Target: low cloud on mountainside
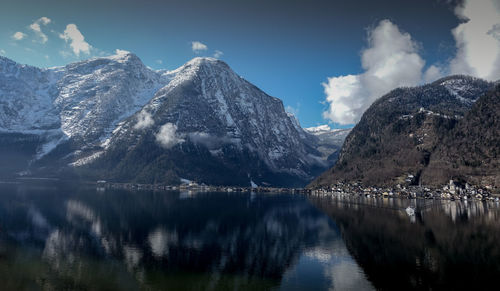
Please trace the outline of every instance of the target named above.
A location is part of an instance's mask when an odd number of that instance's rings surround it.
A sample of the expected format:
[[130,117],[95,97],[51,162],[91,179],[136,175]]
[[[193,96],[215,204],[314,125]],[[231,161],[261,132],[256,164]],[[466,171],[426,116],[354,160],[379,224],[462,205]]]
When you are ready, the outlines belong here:
[[167,123],[160,127],[160,128],[159,132],[155,135],[156,139],[157,142],[163,147],[167,149],[169,149],[178,144],[184,142],[184,139],[183,139],[177,135],[177,126],[171,123]]
[[470,0],[455,8],[455,13],[463,22],[451,31],[455,39],[457,53],[446,66],[432,65],[425,70],[425,61],[419,54],[419,46],[408,33],[401,31],[397,25],[388,20],[383,20],[368,33],[368,47],[361,52],[361,61],[364,72],[360,74],[331,77],[323,84],[329,108],[323,113],[323,117],[339,124],[352,124],[358,122],[365,110],[378,98],[395,88],[403,86],[412,86],[433,81],[445,75],[452,74],[466,74],[490,80],[496,80],[500,78],[500,3],[495,0],[488,0],[474,1]]
[[134,129],[144,129],[154,125],[154,121],[151,115],[151,114],[146,111],[142,111],[138,114],[137,119],[137,123],[134,125]]

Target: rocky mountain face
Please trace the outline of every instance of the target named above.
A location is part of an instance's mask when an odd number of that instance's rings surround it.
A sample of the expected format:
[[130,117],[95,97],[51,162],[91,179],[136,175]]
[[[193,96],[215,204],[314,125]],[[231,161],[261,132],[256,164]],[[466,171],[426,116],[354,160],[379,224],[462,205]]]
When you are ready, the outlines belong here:
[[471,109],[448,134],[444,136],[443,141],[437,145],[431,156],[429,165],[424,170],[421,178],[423,184],[442,184],[451,178],[458,181],[467,182],[478,185],[491,185],[500,189],[500,85],[496,85],[495,89],[478,99]]
[[[455,147],[449,141],[454,139],[450,135],[456,130],[464,130],[468,121],[476,111],[470,109],[481,105],[482,101],[476,102],[478,98],[493,88],[493,84],[480,79],[463,76],[451,76],[427,85],[411,88],[402,88],[396,89],[376,101],[365,113],[359,122],[347,137],[341,151],[339,159],[335,166],[324,173],[309,185],[313,187],[328,185],[341,181],[359,181],[369,185],[392,185],[405,182],[409,174],[414,176],[413,183],[421,183],[439,184],[452,177],[444,175],[439,179],[429,179],[423,174],[433,158],[439,147]],[[492,123],[486,123],[481,126],[488,130],[497,131]],[[498,143],[485,145],[484,147],[495,148],[494,152],[498,151]],[[498,110],[490,113],[498,118]],[[466,137],[461,140],[465,143],[470,142]],[[478,123],[478,136],[480,131]]]
[[[130,53],[123,53],[114,56],[92,59],[57,68],[43,69],[18,64],[0,56],[0,148],[3,155],[8,156],[12,153],[22,156],[15,165],[1,166],[2,174],[21,170],[23,174],[46,175],[49,171],[53,176],[73,174],[90,178],[103,178],[117,181],[154,182],[175,182],[183,178],[211,184],[250,185],[250,181],[262,185],[301,186],[327,167],[328,163],[316,149],[318,139],[302,129],[295,118],[287,115],[280,100],[266,94],[233,72],[224,62],[209,58],[196,58],[174,71],[155,71],[143,65],[138,57]],[[25,149],[21,151],[16,150],[22,145]]]
[[[107,172],[111,171],[111,175],[126,180],[135,179],[151,183],[161,181],[173,182],[177,177],[201,181],[211,184],[240,185],[250,185],[250,180],[260,185],[297,185],[313,178],[314,173],[325,166],[309,137],[286,113],[280,100],[269,96],[237,75],[224,63],[215,59],[203,58],[196,58],[180,68],[167,74],[170,80],[168,85],[160,89],[144,107],[119,125],[108,140],[104,144],[103,150],[95,153],[96,161],[91,163],[90,168],[103,169]],[[85,164],[86,160],[76,162]],[[170,169],[166,173],[163,169]]]

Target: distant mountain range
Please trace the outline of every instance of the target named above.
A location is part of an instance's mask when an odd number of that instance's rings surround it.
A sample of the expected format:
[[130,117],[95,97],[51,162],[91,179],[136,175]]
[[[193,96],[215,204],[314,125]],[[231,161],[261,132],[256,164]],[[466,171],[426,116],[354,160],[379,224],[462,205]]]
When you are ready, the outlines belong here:
[[344,181],[351,182],[360,181],[367,185],[383,186],[408,183],[437,186],[447,183],[450,179],[485,186],[500,187],[500,112],[499,85],[479,79],[465,76],[451,76],[432,83],[417,87],[396,89],[379,99],[365,112],[360,121],[352,130],[347,137],[340,153],[339,160],[334,166],[312,182],[309,187],[321,187]]
[[210,58],[195,58],[174,71],[154,70],[146,67],[135,54],[123,53],[114,56],[90,59],[60,67],[44,69],[19,64],[0,56],[0,157],[4,162],[0,167],[0,176],[6,177],[14,175],[98,179],[125,182],[156,183],[177,183],[182,178],[209,184],[237,185],[248,186],[252,182],[258,185],[281,186],[302,186],[333,164],[347,131],[325,131],[304,130],[293,115],[286,113],[281,100],[268,95],[236,74],[224,62]]
[[341,148],[343,144],[345,139],[351,130],[351,128],[343,129],[332,129],[327,125],[321,125],[321,126],[305,128],[307,132],[317,137],[318,139],[316,147],[321,154],[322,158],[326,160],[332,164],[336,162]]

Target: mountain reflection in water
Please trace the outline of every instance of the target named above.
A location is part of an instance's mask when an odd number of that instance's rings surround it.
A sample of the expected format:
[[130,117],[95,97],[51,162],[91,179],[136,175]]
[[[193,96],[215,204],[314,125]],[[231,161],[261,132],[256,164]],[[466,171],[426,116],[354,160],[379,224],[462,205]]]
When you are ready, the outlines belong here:
[[[500,211],[498,203],[490,202],[441,201],[419,200],[406,200],[387,198],[358,198],[336,195],[332,197],[313,197],[309,200],[333,219],[339,228],[350,252],[354,257],[376,289],[383,290],[497,290],[500,271]],[[412,218],[406,214],[405,209],[408,205],[416,208],[416,215]]]
[[229,194],[223,193],[135,192],[120,190],[107,190],[99,193],[93,188],[80,186],[14,185],[0,184],[0,279],[2,290],[166,290],[328,290],[372,290],[362,270],[349,254],[336,225],[329,217],[314,207],[304,196],[292,195]]

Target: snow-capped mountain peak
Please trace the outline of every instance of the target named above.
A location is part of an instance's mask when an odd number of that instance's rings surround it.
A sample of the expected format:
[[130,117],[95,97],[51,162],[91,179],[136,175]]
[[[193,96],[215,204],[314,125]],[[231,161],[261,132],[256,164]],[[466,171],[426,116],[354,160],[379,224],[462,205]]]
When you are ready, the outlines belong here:
[[[313,177],[313,171],[320,171],[326,167],[314,145],[315,140],[302,129],[297,120],[287,115],[279,98],[269,96],[234,72],[226,63],[214,58],[195,58],[173,71],[156,71],[146,67],[136,55],[125,51],[118,51],[115,55],[90,59],[55,68],[43,69],[20,65],[7,59],[0,59],[0,103],[0,129],[7,132],[36,133],[41,137],[35,158],[40,159],[57,148],[61,159],[75,167],[92,165],[94,161],[112,155],[116,157],[131,152],[143,153],[145,147],[157,154],[143,158],[159,158],[170,151],[177,151],[176,156],[185,158],[176,162],[191,161],[201,167],[209,162],[212,166],[234,172],[234,166],[240,167],[236,176],[247,185],[249,178],[260,183],[274,183],[270,177],[274,176],[301,183]],[[200,174],[195,171],[185,173],[179,170],[181,175],[196,180],[206,178],[207,182],[216,183],[205,174]]]
[[328,124],[323,124],[325,125],[320,125],[318,126],[305,128],[305,130],[311,133],[317,133],[328,132],[332,130]]

